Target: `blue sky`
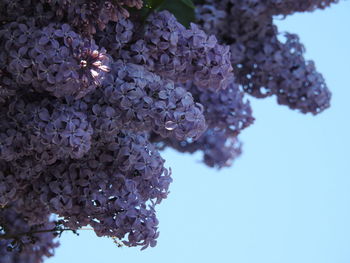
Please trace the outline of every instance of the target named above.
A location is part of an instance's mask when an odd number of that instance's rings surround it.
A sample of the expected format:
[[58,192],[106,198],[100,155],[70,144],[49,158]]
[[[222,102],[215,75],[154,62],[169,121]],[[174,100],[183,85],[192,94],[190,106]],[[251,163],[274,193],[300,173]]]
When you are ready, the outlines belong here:
[[299,35],[307,50],[306,57],[314,60],[319,71],[322,72],[333,94],[332,107],[317,117],[302,114],[277,105],[275,98],[260,100],[250,98],[256,119],[255,124],[242,133],[241,139],[244,143],[244,154],[230,168],[219,171],[207,168],[200,161],[200,155],[182,155],[170,150],[164,151],[163,156],[167,161],[167,165],[172,167],[174,181],[171,186],[171,194],[158,208],[161,234],[156,248],[144,250],[125,248],[117,248],[109,238],[97,238],[92,231],[82,231],[79,237],[66,233],[61,237],[61,247],[56,250],[56,256],[46,261],[48,263],[78,262],[91,263],[115,263],[119,262],[166,263],[190,262],[253,263],[350,263],[350,124],[349,120],[350,108],[350,1],[342,1],[328,10],[305,14],[297,14],[277,23],[281,31],[290,31]]

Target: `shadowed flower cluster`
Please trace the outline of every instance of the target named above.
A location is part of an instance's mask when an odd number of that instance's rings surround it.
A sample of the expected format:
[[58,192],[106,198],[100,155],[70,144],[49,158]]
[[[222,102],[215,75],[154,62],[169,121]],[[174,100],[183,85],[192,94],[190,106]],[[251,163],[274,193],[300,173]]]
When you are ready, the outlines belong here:
[[81,98],[96,88],[104,77],[104,73],[109,71],[108,64],[110,62],[103,49],[100,51],[93,41],[81,38],[78,34],[71,30],[69,25],[51,24],[43,29],[39,29],[34,26],[34,21],[24,22],[23,23],[13,22],[5,25],[0,32],[0,44],[1,48],[7,51],[4,55],[0,65],[1,70],[11,76],[13,81],[19,86],[26,87],[40,92],[47,91],[57,97],[61,97],[69,95]]
[[296,35],[286,33],[284,37],[285,41],[281,41],[281,36],[273,22],[273,15],[285,15],[302,11],[311,11],[317,8],[324,8],[337,1],[309,0],[311,1],[289,1],[271,0],[267,1],[245,0],[240,1],[228,0],[221,1],[205,0],[197,7],[197,20],[208,33],[215,34],[222,42],[231,46],[231,61],[234,66],[234,71],[238,83],[242,85],[245,91],[258,98],[262,98],[273,95],[277,97],[278,103],[303,112],[317,114],[329,107],[331,95],[321,74],[317,72],[313,62],[305,60],[303,56],[304,48]]

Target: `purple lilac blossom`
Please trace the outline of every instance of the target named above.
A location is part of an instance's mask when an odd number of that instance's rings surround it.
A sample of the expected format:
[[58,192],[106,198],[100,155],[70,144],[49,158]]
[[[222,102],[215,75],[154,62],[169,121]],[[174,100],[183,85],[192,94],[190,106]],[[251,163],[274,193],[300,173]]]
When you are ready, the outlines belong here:
[[[205,0],[203,5],[197,9],[197,18],[199,23],[211,33],[215,33],[219,40],[231,46],[231,60],[237,82],[242,85],[245,91],[254,96],[260,98],[276,95],[278,103],[303,112],[317,114],[329,107],[331,95],[321,74],[317,72],[313,62],[305,60],[303,56],[304,48],[300,43],[298,37],[292,34],[285,34],[286,41],[280,41],[281,35],[273,24],[273,15],[286,14],[288,9],[292,12],[299,11],[310,11],[317,7],[323,8],[336,1],[301,1],[293,1],[293,5],[288,1],[265,1],[245,0],[239,1],[227,0],[223,1]],[[205,18],[212,15],[221,21],[215,24],[208,22]]]
[[87,36],[95,34],[97,30],[103,30],[110,21],[116,22],[122,19],[130,16],[129,11],[125,8],[132,7],[139,9],[143,6],[143,0],[120,0],[106,1],[92,0],[88,1],[80,0],[27,0],[23,1],[17,0],[2,0],[0,3],[0,21],[16,20],[19,16],[35,16],[43,27],[47,21],[54,20],[64,23],[68,23],[77,31],[83,35]]
[[[114,137],[101,138],[89,154],[78,160],[67,159],[57,162],[49,167],[30,182],[26,189],[16,203],[26,206],[28,200],[40,207],[47,207],[48,211],[59,215],[64,218],[65,225],[71,229],[77,229],[83,226],[91,225],[99,236],[109,236],[116,237],[129,246],[141,245],[145,248],[149,245],[154,246],[158,235],[157,228],[158,221],[155,216],[154,206],[162,201],[168,195],[168,188],[171,181],[170,173],[164,166],[164,161],[152,144],[148,142],[148,136],[120,130]],[[38,220],[37,214],[27,213],[30,221]]]
[[[27,235],[24,235],[19,239],[12,238],[0,240],[0,263],[42,263],[45,258],[53,256],[53,250],[58,246],[58,242],[54,241],[55,236],[53,232],[45,232],[43,233],[39,233]],[[45,220],[43,223],[35,225],[29,225],[26,221],[25,214],[17,212],[15,208],[11,207],[12,208],[0,208],[0,233],[3,235],[15,235],[18,233],[23,233],[53,229],[56,225],[50,221],[47,214]]]
[[58,97],[70,95],[74,96],[78,99],[84,96],[95,89],[99,86],[105,74],[109,69],[108,65],[109,61],[103,50],[99,50],[93,41],[84,39],[71,30],[69,25],[51,24],[43,29],[39,29],[34,26],[33,20],[30,20],[25,24],[13,22],[6,25],[0,32],[1,39],[0,44],[8,53],[3,60],[0,70],[11,75],[17,85],[21,85],[40,92],[47,91]]
[[[136,63],[144,63],[147,68],[165,78],[171,79],[176,82],[185,82],[189,80],[193,80],[194,84],[201,89],[211,89],[216,90],[226,88],[230,80],[233,76],[230,60],[230,56],[229,47],[218,44],[216,37],[206,35],[197,25],[193,24],[187,29],[179,23],[173,15],[167,11],[163,11],[154,14],[149,17],[144,33],[143,40],[136,43],[129,53],[129,57]],[[140,55],[143,55],[144,59],[140,59]]]
[[328,7],[332,4],[337,3],[340,1],[338,0],[270,0],[268,4],[268,7],[271,13],[281,15],[286,15],[291,14],[297,12],[302,12],[313,11],[316,9],[323,9]]
[[254,119],[252,115],[252,110],[249,101],[244,98],[244,93],[236,83],[232,80],[227,88],[219,91],[205,90],[198,89],[194,84],[190,82],[186,83],[186,89],[190,91],[196,101],[203,105],[204,109],[204,115],[209,128],[213,128],[217,131],[222,131],[231,136],[234,135],[238,135],[241,131],[249,126],[253,123]]
[[92,107],[94,122],[94,126],[103,128],[110,117],[114,120],[114,128],[122,125],[130,130],[143,131],[153,131],[159,134],[163,137],[174,137],[179,140],[187,138],[197,138],[206,130],[206,125],[202,105],[194,102],[192,95],[183,88],[179,86],[175,86],[173,81],[163,80],[158,76],[145,70],[144,67],[134,64],[117,61],[112,66],[112,72],[108,76],[103,84],[104,90],[92,95],[97,98],[102,98]]
[[133,36],[134,32],[134,26],[133,22],[129,19],[121,19],[117,22],[112,22],[108,23],[105,29],[97,31],[95,38],[96,41],[99,46],[103,47],[107,50],[108,54],[116,58],[120,57],[120,50],[132,41]]
[[241,148],[242,145],[236,136],[232,135],[229,135],[223,131],[218,130],[214,129],[209,129],[196,141],[191,140],[177,141],[171,138],[163,139],[158,136],[159,135],[153,134],[151,136],[151,141],[155,143],[156,147],[160,150],[164,150],[166,147],[170,147],[180,152],[185,153],[193,153],[198,151],[202,152],[203,156],[203,161],[207,166],[220,169],[224,167],[228,167],[232,166],[234,160],[240,156],[242,151]]

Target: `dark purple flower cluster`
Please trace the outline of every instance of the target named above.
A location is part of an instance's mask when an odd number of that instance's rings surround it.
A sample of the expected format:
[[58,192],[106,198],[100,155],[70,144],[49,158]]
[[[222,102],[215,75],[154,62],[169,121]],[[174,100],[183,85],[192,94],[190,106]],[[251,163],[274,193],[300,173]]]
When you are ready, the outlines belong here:
[[104,47],[110,55],[117,58],[121,56],[120,52],[122,48],[124,48],[127,44],[131,42],[133,37],[134,31],[134,24],[128,19],[121,19],[116,23],[109,23],[104,30],[97,31],[95,38],[100,47]]
[[128,129],[138,131],[153,131],[159,134],[163,137],[174,137],[179,140],[190,138],[196,139],[205,131],[206,125],[202,105],[194,102],[192,95],[183,88],[174,86],[174,82],[162,80],[159,76],[147,71],[144,67],[133,64],[126,64],[122,61],[118,61],[112,65],[112,72],[106,79],[103,85],[104,88],[100,95],[95,96],[100,98],[99,103],[93,107],[95,118],[94,125],[97,127],[106,127],[108,122],[114,120],[113,129],[123,126]]
[[252,110],[249,101],[244,101],[244,94],[236,83],[231,82],[226,89],[215,92],[208,90],[199,89],[190,82],[186,84],[187,88],[193,95],[196,101],[202,104],[204,108],[204,113],[205,119],[209,127],[214,129],[217,131],[222,131],[230,136],[238,135],[241,131],[253,123],[254,119],[252,116]]
[[[4,23],[17,20],[18,18],[23,16],[27,14],[33,13],[34,10],[41,10],[43,14],[45,13],[41,4],[38,3],[38,5],[33,4],[33,0],[4,0],[0,1],[0,23]],[[38,2],[40,1],[35,1]]]
[[329,7],[331,4],[340,2],[338,1],[340,0],[270,0],[269,3],[268,7],[271,13],[281,15],[286,15],[291,14],[295,12],[300,12],[313,11],[316,9],[323,9]]
[[203,156],[203,161],[207,166],[220,169],[224,167],[228,167],[232,165],[234,160],[238,158],[241,154],[241,144],[236,135],[230,135],[220,130],[213,128],[209,128],[197,141],[189,140],[178,141],[171,138],[164,139],[155,134],[151,134],[151,140],[156,146],[159,150],[163,150],[167,147],[170,147],[180,152],[185,153],[193,153],[198,151],[202,152]]
[[[221,89],[225,89],[230,81],[233,77],[232,68],[230,61],[230,54],[228,46],[223,46],[218,43],[216,37],[207,35],[194,24],[188,29],[181,25],[171,13],[164,11],[150,16],[144,32],[143,40],[137,42],[133,48],[130,57],[137,63],[145,62],[149,69],[164,77],[174,81],[183,83],[191,79],[197,87],[201,89],[210,89],[214,90]],[[142,53],[144,59],[139,59]]]
[[[19,204],[27,222],[41,222],[43,214],[54,213],[64,217],[67,225],[73,230],[90,223],[98,235],[116,236],[120,239],[127,237],[125,244],[132,246],[141,245],[145,247],[155,244],[155,239],[158,235],[154,207],[166,196],[171,179],[170,174],[163,166],[164,161],[151,143],[149,143],[147,134],[124,131],[117,127],[113,129],[103,129],[104,116],[96,116],[97,108],[107,107],[113,111],[113,107],[93,101],[87,102],[71,99],[59,100],[38,96],[18,96],[8,104],[7,113],[2,109],[1,121],[5,124],[1,126],[2,143],[1,147],[0,204],[6,206],[15,202]],[[111,223],[115,219],[120,223]]]
[[[168,146],[182,152],[202,151],[204,163],[210,167],[220,168],[229,166],[241,154],[241,144],[236,136],[254,121],[250,104],[244,97],[244,91],[260,98],[275,94],[279,103],[304,112],[318,113],[329,106],[330,94],[321,75],[316,70],[314,64],[303,58],[304,49],[295,35],[286,34],[284,43],[280,39],[276,28],[272,23],[272,15],[323,8],[336,1],[325,0],[311,1],[203,0],[196,10],[199,25],[193,24],[185,29],[169,11],[152,12],[147,16],[135,10],[142,7],[142,0],[115,0],[111,1],[85,0],[1,0],[0,8],[0,263],[40,263],[45,256],[51,256],[57,244],[52,240],[60,225],[74,232],[89,224],[97,235],[116,238],[126,246],[155,246],[159,234],[155,206],[167,197],[172,171],[164,167],[165,161],[158,152]],[[59,216],[61,220],[49,221],[51,215]],[[221,40],[229,45],[220,45]]]
[[[245,91],[256,97],[261,98],[273,95],[277,96],[278,103],[288,106],[293,109],[297,109],[304,113],[310,112],[316,114],[329,107],[331,94],[327,87],[321,74],[317,72],[312,61],[306,61],[303,56],[304,49],[295,35],[285,34],[286,41],[279,41],[280,35],[273,23],[273,15],[284,15],[298,11],[310,11],[316,8],[323,8],[336,1],[281,1],[277,0],[265,1],[246,0],[242,1],[225,0],[225,1],[206,0],[197,10],[198,21],[207,31],[216,35],[218,39],[231,46],[231,60],[238,83],[243,85]],[[206,19],[212,16],[211,20]]]
[[44,256],[49,257],[53,255],[53,251],[59,244],[53,240],[55,237],[54,232],[46,232],[46,230],[55,229],[55,224],[49,221],[48,215],[46,213],[45,220],[41,224],[31,225],[27,223],[24,215],[17,211],[16,205],[8,208],[0,208],[0,235],[7,237],[4,239],[0,240],[0,263],[42,263],[44,259]]
[[99,236],[112,236],[122,239],[127,236],[126,245],[132,246],[141,245],[145,248],[149,245],[154,246],[156,237],[158,236],[157,227],[158,222],[155,216],[154,206],[166,197],[171,180],[169,171],[163,167],[164,161],[151,143],[148,142],[146,135],[132,133],[120,130],[114,137],[101,138],[99,147],[85,157],[75,162],[63,163],[54,169],[50,169],[48,174],[43,179],[50,188],[47,195],[42,199],[45,203],[49,203],[52,211],[66,217],[66,225],[74,229],[90,224]]
[[140,9],[143,5],[143,0],[117,0],[107,1],[91,0],[87,1],[83,0],[24,0],[2,0],[0,3],[0,21],[12,21],[21,16],[31,16],[35,17],[44,25],[50,21],[54,20],[58,22],[70,24],[78,31],[84,35],[90,35],[95,34],[97,30],[103,30],[109,22],[116,22],[120,19],[129,17],[129,12],[126,8],[134,7]]
[[73,0],[69,1],[65,0],[50,1],[46,0],[39,0],[43,3],[50,6],[51,10],[55,10],[55,15],[58,19],[66,21],[76,28],[80,29],[84,33],[91,34],[95,34],[97,29],[103,30],[110,21],[116,22],[120,19],[129,17],[129,13],[125,7],[135,7],[139,9],[143,6],[143,0],[120,0],[106,1],[92,0],[88,1],[78,0]]
[[[138,134],[121,130],[112,137],[104,137],[99,139],[99,144],[84,157],[76,160],[68,157],[49,166],[43,171],[24,183],[21,190],[17,192],[15,197],[11,190],[6,192],[9,198],[13,198],[28,222],[37,222],[42,220],[42,214],[54,213],[64,217],[66,226],[74,230],[87,225],[91,225],[99,236],[109,236],[116,237],[122,240],[126,237],[125,244],[131,246],[141,245],[145,248],[156,244],[155,240],[158,235],[154,206],[162,201],[167,195],[169,185],[171,181],[170,172],[164,168],[164,161],[152,144],[148,142],[147,134]],[[0,178],[7,177],[5,186],[10,184],[10,177],[17,177],[17,173],[11,173],[11,169],[17,169],[9,165]],[[14,178],[18,181],[25,180],[21,178]]]
[[31,153],[36,152],[38,159],[41,154],[40,162],[43,163],[52,164],[59,160],[69,157],[74,159],[78,159],[82,157],[90,150],[92,141],[91,140],[93,130],[90,123],[88,122],[86,113],[80,111],[76,107],[63,104],[57,101],[53,102],[44,98],[38,103],[31,103],[24,97],[10,103],[8,115],[10,116],[10,120],[18,124],[18,130],[23,127],[22,133],[27,137],[30,149],[27,151]]
[[28,21],[24,21],[23,23],[13,22],[6,24],[0,32],[0,47],[5,50],[0,66],[0,70],[11,76],[13,81],[18,85],[26,87],[40,92],[47,91],[58,97],[70,95],[80,98],[84,96],[99,86],[104,76],[104,73],[109,71],[108,64],[109,60],[103,49],[100,51],[93,41],[82,38],[69,28],[71,27],[66,24],[51,24],[43,29],[39,29],[34,26],[34,20]]

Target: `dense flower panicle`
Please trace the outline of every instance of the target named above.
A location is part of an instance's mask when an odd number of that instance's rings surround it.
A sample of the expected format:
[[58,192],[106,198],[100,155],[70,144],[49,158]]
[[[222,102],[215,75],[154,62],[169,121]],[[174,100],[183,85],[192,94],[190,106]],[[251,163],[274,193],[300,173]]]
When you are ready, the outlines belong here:
[[[28,193],[24,193],[17,202],[24,205],[28,204],[26,199],[33,201],[39,206],[46,206],[50,213],[55,213],[63,217],[66,225],[72,229],[77,229],[88,224],[94,227],[95,232],[99,235],[115,236],[125,241],[128,246],[134,246],[139,245],[146,246],[155,244],[155,239],[158,235],[157,230],[158,222],[154,213],[154,205],[159,203],[168,195],[168,188],[171,181],[170,172],[164,168],[164,161],[151,143],[149,143],[146,134],[137,134],[124,131],[120,131],[113,137],[101,138],[100,142],[104,141],[90,151],[88,155],[75,161],[70,159],[57,162],[49,167],[35,179],[27,189]],[[38,214],[30,214],[35,218]]]
[[121,0],[107,1],[91,0],[87,1],[83,0],[53,0],[55,1],[47,0],[2,0],[0,3],[0,21],[12,21],[23,15],[28,16],[36,17],[42,26],[44,26],[46,22],[54,20],[72,25],[76,31],[79,31],[82,35],[87,36],[95,34],[97,30],[103,30],[110,21],[116,22],[129,16],[129,13],[125,7],[133,7],[140,9],[143,5],[143,0]]
[[5,72],[12,75],[17,85],[28,86],[38,91],[47,91],[58,97],[70,95],[80,98],[95,89],[100,83],[104,76],[104,72],[108,72],[108,57],[104,54],[104,50],[99,50],[93,41],[83,39],[73,31],[71,30],[69,25],[51,24],[43,29],[39,29],[34,26],[34,22],[30,20],[26,23],[21,23],[13,22],[8,24],[0,32],[2,39],[0,45],[9,52],[6,59],[0,64]]
[[134,32],[134,24],[128,19],[122,19],[115,23],[110,22],[103,31],[97,31],[95,38],[96,41],[99,46],[103,47],[107,50],[108,54],[117,59],[120,55],[120,50],[130,43],[132,39]]
[[207,166],[216,168],[221,169],[219,168],[227,167],[231,166],[234,160],[238,158],[241,154],[241,144],[237,137],[232,135],[231,136],[224,132],[219,130],[213,129],[209,129],[196,141],[191,140],[177,141],[171,138],[163,139],[156,134],[152,134],[150,138],[153,143],[155,143],[156,147],[160,150],[170,147],[180,152],[185,153],[193,153],[199,151],[203,153],[203,161]]
[[[286,34],[285,37],[287,39],[285,43],[280,42],[277,37],[270,38],[264,42],[258,39],[254,42],[250,43],[256,43],[256,47],[250,47],[250,53],[245,56],[245,60],[237,68],[237,78],[242,84],[247,92],[257,97],[263,97],[275,94],[280,104],[288,105],[291,109],[297,109],[304,113],[310,112],[316,114],[329,107],[331,95],[321,74],[317,72],[312,61],[305,61],[303,56],[304,48],[300,43],[297,37],[291,34]],[[266,33],[267,35],[277,33],[277,29],[272,25]]]
[[[61,19],[71,24],[76,28],[80,29],[83,34],[95,34],[97,29],[103,30],[105,28],[109,21],[117,22],[118,20],[129,16],[129,12],[124,7],[132,7],[141,8],[143,4],[143,0],[128,0],[106,1],[93,0],[89,1],[75,0],[70,1],[62,0],[57,1],[50,1],[49,4],[52,9],[56,11],[56,16]],[[46,2],[48,0],[39,0],[42,2]]]
[[[6,77],[4,73],[1,69],[4,66],[1,66],[2,62],[0,61],[0,105],[6,102],[9,98],[14,96],[16,93],[16,89],[18,89],[17,85],[10,79],[7,77]],[[0,55],[1,57],[1,53]]]
[[[88,196],[80,195],[78,197],[79,203],[84,203],[87,211],[91,210],[89,223],[93,226],[98,235],[116,236],[120,239],[126,238],[126,234],[128,233],[127,239],[123,242],[129,246],[143,245],[142,246],[155,245],[155,239],[158,235],[157,230],[157,226],[158,222],[154,213],[154,202],[158,203],[167,195],[169,183],[171,182],[170,173],[163,167],[164,161],[157,152],[144,135],[120,131],[120,133],[90,156],[85,162],[80,162],[80,166],[72,167],[70,171],[76,176],[79,181],[74,185],[80,186],[76,189]],[[84,214],[83,210],[75,214],[73,210],[72,219],[69,224],[79,221]],[[87,188],[86,181],[90,176],[91,184]],[[89,170],[96,171],[89,174]],[[150,204],[149,200],[153,200]]]
[[323,9],[329,7],[331,4],[340,2],[337,0],[267,0],[265,1],[249,0],[199,0],[200,4],[198,6],[204,5],[208,5],[210,6],[214,5],[214,9],[217,8],[221,10],[229,10],[230,8],[239,9],[243,15],[251,15],[255,17],[262,15],[266,15],[270,16],[275,15],[287,15],[298,12],[308,12],[313,11],[316,9]]
[[0,104],[5,102],[11,97],[15,95],[15,91],[11,89],[4,85],[1,85],[0,88]]
[[0,107],[0,120],[1,124],[0,129],[0,160],[3,160],[9,162],[25,156],[31,152],[29,140],[28,136],[19,129],[17,121],[12,119],[7,116],[7,109],[4,107]]
[[[154,14],[149,17],[145,30],[144,37],[144,44],[146,47],[142,53],[147,59],[146,64],[150,69],[163,77],[169,78],[176,82],[185,82],[191,79],[199,88],[216,90],[225,88],[232,77],[232,67],[230,61],[230,54],[228,46],[219,45],[215,37],[207,35],[194,24],[191,24],[190,29],[186,29],[178,22],[174,16],[167,11],[164,11]],[[136,63],[141,63],[136,57]]]
[[[296,34],[285,34],[286,41],[282,46],[280,52],[275,54],[281,54],[282,59],[277,57],[275,60],[276,64],[281,67],[276,72],[276,82],[275,86],[272,84],[274,94],[277,96],[278,104],[287,105],[292,109],[297,109],[304,113],[310,112],[314,114],[317,114],[330,106],[331,94],[322,75],[317,71],[313,61],[306,61],[303,56],[304,49]],[[284,68],[284,72],[280,71]],[[281,72],[279,76],[277,73]]]
[[16,175],[10,173],[9,170],[7,162],[1,160],[0,163],[0,207],[6,206],[10,202],[15,199],[16,191],[17,193],[18,184],[16,179]]
[[201,27],[207,34],[214,35],[221,35],[228,30],[225,26],[225,21],[228,14],[225,10],[222,10],[218,9],[216,5],[211,4],[210,5],[208,0],[207,2],[209,3],[205,3],[201,5],[196,6],[195,12],[197,21],[201,26]]
[[187,88],[193,95],[196,101],[204,106],[204,115],[207,123],[210,128],[215,128],[216,131],[220,130],[226,132],[229,136],[237,135],[244,129],[253,123],[254,119],[252,115],[252,110],[249,101],[244,99],[244,94],[239,87],[234,81],[231,81],[227,88],[225,89],[214,92],[210,90],[200,90],[190,82],[186,84]]
[[[0,263],[42,263],[45,258],[53,256],[53,249],[58,246],[58,242],[54,241],[55,236],[53,232],[45,232],[41,233],[38,233],[20,236],[20,238],[12,238],[0,240]],[[28,225],[25,219],[25,214],[17,212],[13,207],[9,208],[0,208],[0,235],[14,236],[18,233],[25,233],[43,230],[49,230],[54,228],[55,224],[49,221],[48,215],[46,215],[46,219],[43,223],[35,225]]]
[[289,15],[295,12],[300,12],[313,11],[316,9],[323,9],[329,7],[331,4],[340,2],[338,1],[340,0],[270,0],[269,3],[269,10],[275,14]]
[[158,76],[145,70],[142,66],[128,63],[127,65],[121,61],[118,61],[112,65],[112,72],[107,77],[103,85],[104,89],[103,92],[98,91],[94,96],[103,100],[98,104],[94,105],[92,109],[95,116],[95,127],[105,127],[108,122],[115,128],[119,125],[132,130],[141,131],[153,131],[159,134],[163,137],[174,137],[179,140],[190,138],[198,138],[206,129],[205,119],[203,115],[203,107],[199,104],[195,103],[191,94],[181,87],[177,87],[170,81],[163,80]]
[[3,0],[1,1],[0,2],[0,24],[4,23],[2,22],[13,21],[17,19],[17,18],[26,14],[31,13],[33,7],[33,3],[32,0]]
[[[322,1],[305,1],[305,5],[296,0],[294,6],[285,2],[277,1],[264,1],[247,0],[239,2],[229,0],[221,1],[206,0],[204,4],[197,11],[198,22],[202,23],[210,33],[215,32],[218,38],[231,46],[231,60],[238,83],[243,85],[245,91],[258,98],[276,95],[279,103],[301,111],[300,112],[317,114],[329,107],[331,95],[321,74],[317,72],[312,61],[306,61],[303,56],[304,49],[295,35],[286,34],[287,42],[279,41],[279,34],[277,28],[273,25],[272,16],[278,13],[271,13],[272,6],[290,8],[294,13],[294,8],[304,6],[305,10],[298,8],[302,11],[308,11],[317,6],[325,7],[329,4],[321,4]],[[218,16],[219,12],[226,12],[226,19],[222,19],[220,23],[213,25],[203,19],[210,14]],[[205,8],[208,5],[215,5],[212,9]],[[286,12],[281,12],[277,14],[286,14]]]
[[26,156],[10,162],[0,160],[0,166],[1,170],[0,175],[0,180],[1,184],[0,189],[0,207],[5,207],[12,205],[16,202],[15,210],[20,213],[24,213],[27,224],[33,225],[45,222],[46,216],[50,213],[46,205],[40,205],[40,195],[38,195],[32,191],[30,191],[32,183],[35,180],[44,172],[47,167],[46,164],[41,163],[41,161],[31,156]]
[[42,163],[52,164],[58,159],[63,159],[68,157],[75,158],[81,158],[84,154],[88,152],[91,146],[91,139],[93,131],[90,123],[88,122],[86,114],[71,106],[63,104],[58,101],[51,101],[47,99],[43,99],[38,103],[28,101],[25,97],[20,97],[10,103],[8,114],[8,123],[12,122],[17,124],[17,131],[21,132],[28,141],[28,155],[35,153],[35,157],[40,159]]
[[48,210],[38,209],[38,196],[36,196],[31,193],[26,194],[28,188],[31,184],[44,170],[47,166],[43,164],[31,157],[23,157],[15,161],[7,162],[3,160],[0,160],[0,183],[1,181],[0,190],[0,207],[5,207],[16,202],[22,204],[18,210],[19,212],[26,213],[27,222],[35,224],[45,221],[45,217],[48,213]]
[[[32,184],[33,180],[29,183],[26,180],[26,184],[22,183],[23,186],[20,192],[19,190],[15,202],[10,203],[15,211],[23,215],[23,218],[29,226],[33,226],[45,224],[47,221],[49,216],[51,216],[51,213],[47,204],[44,204],[40,201],[41,197],[44,193],[42,191],[40,196],[32,190],[33,188]],[[36,179],[43,173],[37,173],[35,179]],[[41,189],[44,190],[45,186],[41,185]],[[51,227],[48,229],[52,229]]]
[[84,112],[80,112],[73,108],[58,103],[51,105],[54,109],[50,112],[46,107],[33,108],[37,115],[32,117],[33,124],[31,124],[33,131],[33,140],[37,150],[40,146],[38,145],[44,145],[44,147],[48,147],[48,145],[58,158],[65,158],[68,156],[74,159],[80,158],[91,149],[91,139],[93,131],[90,123],[88,122],[86,114]]
[[[1,162],[0,182],[4,182],[0,189],[0,199],[2,206],[16,201],[16,208],[25,213],[26,220],[30,225],[43,221],[46,214],[54,213],[63,217],[68,228],[75,229],[90,224],[98,235],[117,237],[129,246],[154,246],[158,237],[157,226],[158,222],[155,215],[154,206],[162,201],[168,195],[168,188],[171,181],[170,172],[164,168],[164,161],[151,143],[148,142],[147,134],[138,134],[120,130],[114,137],[101,138],[99,143],[85,156],[77,160],[68,158],[54,163],[41,170],[29,180],[20,177],[19,173],[11,173],[16,169],[18,164]],[[41,163],[33,158],[33,162]]]
[[30,102],[30,97],[27,93],[26,97],[16,97],[8,106],[7,112],[2,108],[0,116],[2,124],[0,131],[1,142],[0,147],[1,177],[2,184],[0,192],[0,204],[6,204],[15,201],[23,190],[49,166],[55,164],[55,161],[70,158],[80,158],[90,150],[93,131],[85,113],[80,112],[71,106],[43,99],[39,102]]

